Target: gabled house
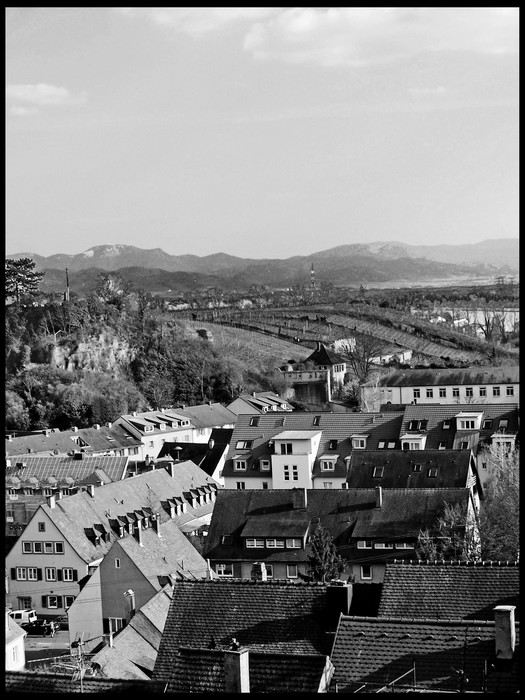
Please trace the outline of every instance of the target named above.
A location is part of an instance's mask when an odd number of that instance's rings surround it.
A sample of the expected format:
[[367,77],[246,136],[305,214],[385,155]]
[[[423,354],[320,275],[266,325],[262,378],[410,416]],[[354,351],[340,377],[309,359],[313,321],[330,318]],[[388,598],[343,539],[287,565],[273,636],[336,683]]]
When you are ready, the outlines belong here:
[[69,430],[45,429],[39,434],[34,434],[16,437],[8,435],[5,442],[6,457],[23,459],[29,455],[38,456],[75,455],[81,453],[88,455],[112,455],[127,456],[135,458],[139,455],[141,443],[137,436],[132,435],[117,424],[108,423],[104,425],[97,424],[89,428],[79,428],[75,427]]
[[129,457],[125,456],[90,456],[80,452],[73,456],[69,455],[37,457],[30,455],[19,458],[7,458],[5,474],[6,535],[12,535],[20,532],[27,524],[39,505],[46,502],[46,498],[53,495],[58,499],[86,488],[88,484],[101,485],[127,478]]
[[339,553],[345,560],[344,577],[352,577],[356,583],[382,583],[385,563],[396,558],[412,558],[420,531],[426,529],[436,534],[445,503],[460,507],[465,513],[465,533],[477,534],[476,507],[470,488],[406,488],[384,489],[379,486],[372,489],[361,488],[330,490],[285,489],[271,490],[222,490],[218,492],[203,556],[209,559],[214,570],[222,578],[250,579],[254,562],[264,562],[269,579],[297,581],[310,579],[310,540],[319,522],[329,531]]
[[292,412],[293,408],[286,399],[273,392],[254,392],[251,394],[246,393],[239,396],[230,403],[226,408],[237,415],[242,414],[255,414],[259,415],[270,412]]
[[333,395],[343,386],[347,369],[346,360],[341,356],[318,341],[315,349],[303,362],[286,364],[279,368],[280,376],[286,380],[287,386],[285,398],[292,399],[308,404],[325,404],[332,401]]
[[223,471],[224,482],[226,489],[310,488],[328,489],[344,487],[350,456],[355,450],[384,449],[389,452],[399,448],[399,436],[403,412],[388,412],[381,414],[313,412],[302,413],[296,412],[285,415],[265,415],[259,416],[239,415],[232,436]]
[[346,482],[348,488],[372,488],[379,485],[385,488],[471,488],[474,503],[479,511],[479,500],[483,497],[483,493],[474,456],[470,450],[450,450],[400,451],[368,450],[366,451],[353,451],[350,459]]
[[518,562],[431,562],[411,560],[388,562],[386,566],[378,610],[379,617],[396,618],[457,619],[478,620],[494,620],[494,606],[509,605],[515,606],[515,619],[519,620],[520,571]]
[[230,441],[233,433],[233,429],[213,428],[208,443],[196,442],[189,443],[181,442],[165,442],[158,456],[159,463],[168,459],[177,462],[189,460],[196,464],[219,484],[224,485],[222,473]]
[[146,603],[139,608],[126,626],[116,635],[108,634],[108,643],[93,650],[93,655],[90,660],[92,667],[98,668],[100,675],[110,678],[133,679],[150,679],[151,677],[172,596],[172,587],[168,583]]
[[25,666],[25,639],[27,632],[21,627],[17,623],[9,614],[9,612],[6,608],[5,615],[5,671],[16,671],[23,670]]
[[189,418],[175,410],[169,409],[159,409],[158,411],[136,412],[120,416],[114,423],[135,439],[140,441],[141,446],[137,456],[137,461],[156,459],[165,441],[178,441],[191,442],[193,433],[193,427]]
[[493,445],[511,449],[518,446],[519,434],[519,407],[515,404],[461,404],[457,405],[414,405],[406,407],[403,418],[400,433],[401,449],[414,450],[463,450],[472,451],[475,456],[480,480],[483,486],[491,476],[484,453],[486,447]]
[[181,464],[171,475],[164,468],[95,488],[92,484],[87,490],[58,500],[51,495],[48,504],[39,507],[7,556],[8,588],[6,599],[14,609],[32,608],[49,618],[61,615],[69,608],[80,591],[85,578],[93,574],[115,542],[129,535],[137,537],[139,532],[173,519],[182,530],[191,531],[210,518],[214,503],[217,484],[194,464],[188,461],[183,469]]
[[205,404],[190,406],[177,407],[176,411],[189,419],[193,428],[191,439],[191,443],[207,443],[212,436],[212,432],[216,429],[231,429],[235,426],[236,418],[236,414],[226,407],[219,403],[211,401]]
[[459,369],[413,369],[393,371],[379,378],[361,385],[361,405],[365,405],[379,411],[384,404],[402,405],[419,404],[466,404],[470,402],[478,404],[504,403],[515,404],[519,402],[519,366],[507,367],[474,367]]
[[331,689],[337,693],[420,692],[500,693],[504,695],[518,692],[520,683],[519,625],[514,622],[514,606],[497,606],[494,611],[494,621],[446,619],[341,616],[330,658],[334,667]]

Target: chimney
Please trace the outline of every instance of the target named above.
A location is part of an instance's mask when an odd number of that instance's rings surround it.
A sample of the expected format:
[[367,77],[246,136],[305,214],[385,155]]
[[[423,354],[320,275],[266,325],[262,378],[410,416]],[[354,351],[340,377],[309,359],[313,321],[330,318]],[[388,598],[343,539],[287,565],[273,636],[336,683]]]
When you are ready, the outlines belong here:
[[56,504],[56,496],[54,495],[52,495],[48,497],[47,502],[48,504],[51,509],[55,508]]
[[268,580],[266,566],[264,562],[255,562],[252,566],[251,573],[251,577],[252,581],[261,581],[265,582]]
[[114,645],[113,642],[113,632],[110,631],[107,636],[108,638],[108,644],[111,649]]
[[214,445],[215,444],[213,439],[211,437],[208,442],[208,447],[211,451],[213,449]]
[[250,693],[249,666],[249,648],[244,648],[236,651],[232,650],[226,650],[224,659],[225,689],[226,693]]
[[110,422],[107,423],[107,428],[111,429],[112,427],[112,423]]
[[497,660],[512,660],[515,648],[515,605],[501,605],[494,608],[495,631],[495,651]]
[[175,478],[175,467],[174,462],[170,460],[167,464],[167,470],[171,477],[174,478]]
[[70,429],[74,432],[78,432],[78,427],[76,426],[74,426]]
[[299,509],[307,509],[307,488],[293,488],[292,491],[292,502],[294,510]]
[[159,538],[163,536],[161,535],[160,530],[160,518],[158,514],[153,514],[152,519],[152,526],[154,530],[157,534]]
[[136,523],[136,531],[137,539],[139,546],[143,547],[142,534],[142,523],[140,519],[138,519]]
[[89,495],[93,498],[94,498],[95,493],[95,488],[94,484],[88,484],[86,489]]
[[383,499],[382,488],[381,486],[376,486],[375,488],[375,492],[376,502],[375,507],[379,509],[382,508]]
[[353,594],[353,587],[352,583],[340,581],[339,582],[333,581],[328,584],[326,589],[327,599],[327,606],[329,613],[335,614],[337,620],[341,613],[349,616]]
[[94,426],[93,426],[95,430],[100,430],[100,424],[94,424]]
[[132,414],[133,417],[136,417],[137,416],[137,412],[135,411],[133,411]]

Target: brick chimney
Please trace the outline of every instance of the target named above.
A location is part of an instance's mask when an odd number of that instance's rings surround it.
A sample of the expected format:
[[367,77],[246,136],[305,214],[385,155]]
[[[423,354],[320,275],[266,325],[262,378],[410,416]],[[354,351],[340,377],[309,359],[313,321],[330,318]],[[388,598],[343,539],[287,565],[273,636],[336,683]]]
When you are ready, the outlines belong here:
[[159,538],[163,536],[161,535],[160,530],[160,519],[159,514],[153,514],[152,519],[152,526],[154,530],[157,534]]
[[88,484],[86,489],[89,495],[90,495],[93,499],[95,495],[95,488],[94,484]]
[[512,660],[515,648],[515,606],[511,605],[501,605],[494,608],[495,631],[495,651],[497,660]]
[[139,546],[143,547],[142,534],[142,523],[140,519],[138,519],[136,523],[136,533],[137,539]]
[[54,495],[52,495],[47,498],[48,505],[51,509],[55,508],[56,504],[56,496]]
[[293,509],[307,509],[307,488],[294,488],[291,492]]
[[383,502],[383,498],[382,487],[380,486],[376,486],[375,489],[376,504],[375,505],[376,508],[381,509],[382,507]]
[[225,693],[250,693],[249,664],[249,648],[244,648],[237,650],[226,650],[224,660],[225,686]]
[[175,478],[175,468],[174,463],[171,459],[167,464],[167,470],[171,477],[174,478]]
[[264,562],[255,562],[252,566],[251,573],[251,579],[254,581],[262,581],[264,582],[268,580],[266,566]]
[[340,581],[341,582],[332,582],[327,585],[326,592],[327,606],[330,613],[335,614],[338,618],[341,613],[344,615],[349,615],[353,594],[353,587],[352,583]]

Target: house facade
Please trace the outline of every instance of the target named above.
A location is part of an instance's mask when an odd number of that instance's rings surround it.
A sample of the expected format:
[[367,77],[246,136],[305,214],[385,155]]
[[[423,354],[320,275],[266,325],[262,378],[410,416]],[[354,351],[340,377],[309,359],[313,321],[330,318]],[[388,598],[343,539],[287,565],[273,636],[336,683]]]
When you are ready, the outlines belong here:
[[381,406],[388,404],[399,405],[422,404],[515,404],[519,402],[519,366],[508,367],[476,367],[461,369],[420,369],[392,371],[376,380],[361,385],[361,405],[367,406],[369,410],[381,410]]
[[280,376],[287,381],[287,389],[285,395],[287,399],[292,399],[308,404],[325,404],[331,401],[335,393],[343,386],[347,369],[346,360],[319,341],[316,348],[303,362],[291,364],[289,363],[279,368]]
[[22,671],[25,667],[25,639],[27,632],[21,627],[17,623],[8,613],[6,609],[5,616],[5,671]]

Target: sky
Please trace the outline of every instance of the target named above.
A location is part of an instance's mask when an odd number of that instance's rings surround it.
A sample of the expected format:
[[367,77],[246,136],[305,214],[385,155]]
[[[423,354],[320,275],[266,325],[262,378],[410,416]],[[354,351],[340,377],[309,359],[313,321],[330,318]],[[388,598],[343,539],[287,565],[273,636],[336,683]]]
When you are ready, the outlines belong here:
[[280,258],[309,254],[344,244],[393,241],[422,245],[465,243],[518,236],[518,8],[38,8],[6,8],[6,253],[75,254],[100,244],[126,244],[148,249],[160,248],[172,255],[225,253],[250,258]]

